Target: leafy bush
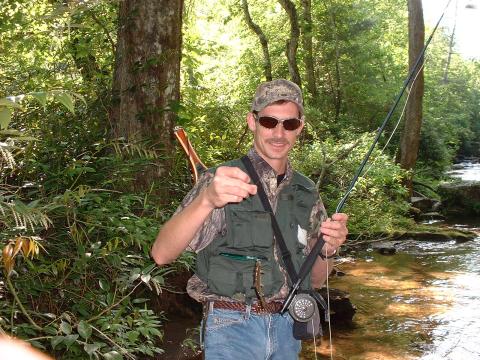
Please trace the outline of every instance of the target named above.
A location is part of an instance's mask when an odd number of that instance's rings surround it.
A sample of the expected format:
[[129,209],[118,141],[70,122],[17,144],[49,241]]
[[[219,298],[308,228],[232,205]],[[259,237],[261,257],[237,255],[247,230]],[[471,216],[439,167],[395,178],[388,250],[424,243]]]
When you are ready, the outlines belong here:
[[[401,184],[406,174],[389,156],[377,149],[373,153],[364,170],[363,174],[350,194],[343,211],[350,215],[349,226],[349,232],[356,234],[369,234],[392,230],[396,227],[408,225],[403,219],[409,207],[406,201],[407,190]],[[374,134],[366,133],[359,137],[342,140],[341,145],[333,138],[313,141],[295,149],[294,156],[294,164],[302,172],[317,182],[321,196],[329,213],[333,213],[337,205],[348,188],[355,173],[373,140]]]
[[[90,131],[82,131],[87,126],[77,121],[63,129],[64,137],[74,133],[78,135],[73,143],[55,141],[56,132],[36,130],[43,145],[37,147],[33,137],[22,146],[28,137],[24,135],[13,141],[10,130],[4,134],[2,182],[11,182],[0,189],[1,232],[0,243],[3,248],[2,261],[8,293],[3,295],[0,304],[0,322],[2,329],[8,333],[31,342],[35,346],[63,359],[95,358],[114,359],[142,357],[152,357],[161,352],[163,313],[155,313],[150,303],[150,298],[159,295],[166,286],[166,275],[180,268],[190,267],[194,260],[186,255],[171,266],[158,268],[149,257],[150,246],[158,231],[158,226],[173,210],[177,200],[172,199],[170,206],[159,208],[155,195],[122,191],[138,169],[148,163],[150,154],[141,150],[139,145],[105,142],[100,131],[90,123]],[[184,179],[174,180],[176,176],[185,176],[182,171],[172,174],[170,185],[185,193],[186,185],[178,186]]]

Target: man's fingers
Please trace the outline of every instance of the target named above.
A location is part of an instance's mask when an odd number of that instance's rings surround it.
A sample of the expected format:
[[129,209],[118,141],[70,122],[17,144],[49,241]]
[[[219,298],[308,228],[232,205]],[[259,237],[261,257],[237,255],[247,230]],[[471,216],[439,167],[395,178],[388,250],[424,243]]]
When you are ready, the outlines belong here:
[[257,191],[256,185],[250,183],[250,177],[243,171],[237,167],[230,167],[224,166],[218,168],[215,175],[220,184],[228,185],[237,187],[245,190],[251,195],[255,195]]
[[323,226],[321,231],[323,235],[331,236],[333,237],[337,237],[340,235],[344,232],[339,229],[325,228]]
[[247,173],[246,173],[239,168],[238,167],[220,166],[222,167],[218,167],[215,173],[216,176],[224,176],[238,179],[244,182],[248,183],[250,182],[250,178]]
[[239,196],[243,198],[247,198],[251,194],[250,189],[250,185],[246,186],[245,187],[245,183],[241,184],[233,184],[225,185],[222,190],[224,194]]
[[332,215],[332,220],[335,221],[344,222],[348,221],[348,215],[344,213],[336,213]]

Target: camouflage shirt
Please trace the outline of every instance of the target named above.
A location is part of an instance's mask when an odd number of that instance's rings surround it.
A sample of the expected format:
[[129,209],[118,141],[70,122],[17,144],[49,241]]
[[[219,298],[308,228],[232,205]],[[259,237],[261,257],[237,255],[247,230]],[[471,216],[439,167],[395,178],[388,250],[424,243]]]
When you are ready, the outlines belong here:
[[[265,191],[275,212],[278,196],[284,187],[289,184],[293,176],[293,170],[289,161],[287,165],[285,176],[277,187],[277,175],[268,163],[252,148],[247,155],[251,160],[263,184]],[[226,226],[225,213],[223,208],[214,209],[192,240],[187,248],[187,251],[192,251],[197,253],[209,245],[217,235],[223,231]],[[317,202],[313,207],[310,216],[310,225],[306,240],[305,254],[308,254],[312,246],[316,242],[320,224],[327,218],[327,214],[320,197]],[[234,300],[211,293],[208,289],[206,283],[201,280],[198,276],[194,275],[189,280],[187,286],[187,292],[191,297],[200,302],[216,300],[232,301]],[[176,214],[189,205],[210,183],[213,178],[213,174],[206,171],[185,198],[182,203],[176,211]],[[266,300],[269,301],[284,299],[288,293],[288,289],[286,279],[286,271],[282,269],[285,279],[285,283],[279,292]],[[277,246],[275,246],[274,251],[275,258],[278,262],[279,256]]]

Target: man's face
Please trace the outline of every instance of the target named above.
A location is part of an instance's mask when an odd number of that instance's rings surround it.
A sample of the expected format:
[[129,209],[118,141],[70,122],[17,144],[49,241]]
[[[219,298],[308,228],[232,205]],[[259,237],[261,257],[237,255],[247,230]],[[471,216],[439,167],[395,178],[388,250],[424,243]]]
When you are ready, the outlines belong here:
[[[289,131],[284,128],[283,124],[278,124],[274,129],[269,129],[261,125],[255,118],[251,112],[247,117],[248,127],[254,132],[254,145],[257,151],[270,165],[278,173],[284,172],[287,160],[288,153],[293,146],[304,125],[303,121],[298,129]],[[278,104],[272,104],[266,107],[258,114],[257,118],[264,116],[271,116],[281,120],[295,118],[299,118],[299,111],[297,105],[291,101]]]

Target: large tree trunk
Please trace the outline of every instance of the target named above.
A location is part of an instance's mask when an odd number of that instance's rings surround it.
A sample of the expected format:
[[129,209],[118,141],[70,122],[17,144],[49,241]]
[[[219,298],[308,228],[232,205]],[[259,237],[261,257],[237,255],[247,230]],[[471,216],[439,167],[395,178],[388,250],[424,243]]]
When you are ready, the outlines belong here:
[[313,99],[316,99],[317,95],[317,90],[314,67],[312,37],[313,39],[313,27],[311,11],[311,0],[302,0],[303,20],[303,46],[305,53],[304,61],[305,65],[307,89]]
[[245,19],[249,28],[257,35],[261,44],[263,52],[264,64],[264,71],[265,77],[267,81],[272,81],[272,68],[270,56],[268,46],[268,42],[266,37],[259,25],[255,23],[252,19],[249,11],[248,4],[247,0],[242,0],[242,6],[244,13]]
[[[410,97],[407,105],[405,127],[400,142],[400,152],[398,157],[398,161],[402,168],[409,170],[414,168],[417,160],[421,133],[422,115],[422,102],[424,90],[424,83],[423,68],[421,69],[413,85],[410,86]],[[424,46],[425,30],[421,0],[408,0],[409,22],[409,67],[411,71]],[[412,176],[407,180],[407,185],[410,191],[412,190]]]
[[288,61],[288,65],[291,78],[292,81],[301,87],[301,79],[297,63],[296,54],[297,54],[298,44],[300,33],[298,22],[298,18],[296,8],[294,3],[290,0],[278,0],[287,13],[289,17],[290,23],[290,37],[287,41],[287,47],[286,52]]
[[112,136],[147,147],[157,154],[156,159],[136,177],[135,182],[136,189],[145,190],[168,171],[171,163],[171,155],[174,149],[173,142],[173,127],[175,116],[175,107],[179,100],[179,89],[183,0],[170,1],[166,0],[121,0],[119,4],[117,49],[113,83],[113,97],[111,115]]

